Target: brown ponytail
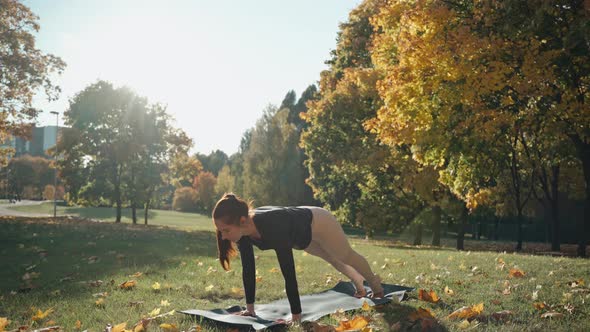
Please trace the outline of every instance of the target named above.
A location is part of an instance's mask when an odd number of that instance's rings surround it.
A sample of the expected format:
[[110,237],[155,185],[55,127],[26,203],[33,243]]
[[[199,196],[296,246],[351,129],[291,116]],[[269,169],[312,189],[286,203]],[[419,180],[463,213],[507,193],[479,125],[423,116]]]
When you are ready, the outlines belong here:
[[[222,220],[223,223],[228,224],[239,225],[239,221],[242,216],[248,217],[249,208],[249,204],[232,193],[227,193],[216,203],[212,214],[213,220]],[[231,241],[222,239],[221,231],[217,231],[218,256],[222,266],[227,272],[230,268],[230,258],[237,256],[237,251],[234,245]]]

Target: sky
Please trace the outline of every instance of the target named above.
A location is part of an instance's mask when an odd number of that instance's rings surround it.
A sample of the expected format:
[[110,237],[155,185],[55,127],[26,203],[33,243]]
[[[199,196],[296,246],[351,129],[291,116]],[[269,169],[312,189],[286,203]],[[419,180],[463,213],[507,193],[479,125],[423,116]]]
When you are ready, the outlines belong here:
[[307,86],[318,82],[321,71],[328,68],[324,62],[330,58],[330,51],[335,49],[339,23],[346,21],[351,10],[360,4],[362,0],[172,0],[164,1],[140,0],[22,0],[39,18],[40,30],[36,35],[37,48],[60,57],[68,64],[64,72],[52,80],[63,89],[59,100],[49,103],[41,92],[35,99],[34,106],[43,110],[37,121],[38,125],[56,125],[56,116],[49,111],[59,112],[59,125],[63,124],[62,114],[69,107],[69,100],[84,88],[100,79],[112,82],[116,87],[127,86],[151,102],[165,104],[169,113],[176,119],[175,127],[183,129],[194,141],[192,152],[209,153],[217,148],[230,155],[237,152],[242,135],[248,129],[253,127],[269,104],[278,105],[289,90],[295,90],[298,98]]

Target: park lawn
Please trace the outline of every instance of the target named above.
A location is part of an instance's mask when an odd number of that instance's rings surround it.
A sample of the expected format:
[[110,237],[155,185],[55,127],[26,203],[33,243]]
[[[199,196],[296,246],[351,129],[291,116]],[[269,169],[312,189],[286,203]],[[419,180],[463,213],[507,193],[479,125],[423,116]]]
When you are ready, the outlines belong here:
[[[195,213],[189,213],[167,210],[157,210],[151,209],[148,213],[148,224],[155,225],[172,227],[185,230],[204,230],[213,231],[213,224],[210,217]],[[66,215],[111,222],[115,221],[116,213],[116,209],[108,207],[97,207],[57,206],[57,215],[62,216]],[[34,205],[10,206],[9,209],[24,212],[53,215],[54,207],[52,201],[40,204]],[[122,208],[122,223],[131,223],[132,219],[131,214],[131,209],[127,208]],[[144,224],[144,209],[137,209],[137,224]]]
[[[57,324],[67,331],[76,331],[76,322],[80,320],[81,330],[102,331],[107,324],[127,323],[127,328],[131,328],[144,317],[150,317],[173,310],[222,308],[244,303],[240,290],[242,286],[239,259],[233,261],[233,271],[224,272],[217,261],[214,235],[209,217],[197,218],[193,215],[181,229],[153,225],[149,226],[86,221],[64,218],[54,219],[46,218],[3,217],[0,221],[0,316],[12,321],[5,329],[9,331],[24,325],[35,327]],[[348,319],[360,315],[371,317],[373,330],[387,331],[398,328],[420,331],[424,327],[437,326],[451,331],[467,329],[498,331],[590,331],[588,277],[590,262],[582,259],[487,252],[460,252],[447,248],[413,247],[397,242],[370,242],[352,238],[353,247],[366,257],[385,282],[404,285],[435,292],[440,298],[437,304],[418,299],[418,291],[412,292],[406,302],[389,304],[376,310],[347,312]],[[331,266],[316,258],[296,250],[295,255],[301,294],[315,293],[333,287],[341,276]],[[284,283],[273,251],[256,251],[258,276],[257,302],[262,303],[284,298]],[[182,331],[198,325],[205,331],[226,331],[226,327],[215,326],[177,313],[157,319],[150,324],[147,331],[160,331],[159,324],[174,324]],[[483,312],[471,322],[447,318],[455,309],[483,303]],[[435,318],[416,319],[413,313],[420,307],[430,310]],[[322,324],[338,325],[340,317],[334,316],[321,319]],[[511,314],[496,321],[492,314],[508,309]],[[123,289],[119,286],[130,279],[136,282],[134,287]],[[547,311],[563,314],[556,318],[541,318]],[[509,270],[518,268],[524,275],[509,276]],[[49,313],[36,321],[31,320],[40,311]],[[301,327],[292,327],[290,331],[301,331]]]

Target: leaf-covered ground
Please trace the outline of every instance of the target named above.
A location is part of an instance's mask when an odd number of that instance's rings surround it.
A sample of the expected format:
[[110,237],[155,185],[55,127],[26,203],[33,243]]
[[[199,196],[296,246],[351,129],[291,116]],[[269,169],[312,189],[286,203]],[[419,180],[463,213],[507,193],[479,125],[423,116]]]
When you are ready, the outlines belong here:
[[[0,331],[29,330],[58,326],[64,331],[103,331],[108,324],[114,326],[113,330],[181,331],[198,330],[226,331],[227,327],[194,320],[173,310],[219,308],[244,304],[239,260],[233,261],[233,271],[223,272],[216,259],[216,248],[210,220],[204,217],[186,219],[183,229],[153,226],[90,222],[77,219],[32,219],[16,217],[3,217],[0,221]],[[458,251],[448,248],[411,247],[402,243],[385,241],[371,242],[353,239],[354,248],[366,257],[385,282],[417,287],[406,301],[377,308],[365,308],[354,312],[336,313],[315,323],[291,327],[289,331],[362,329],[366,331],[481,330],[506,331],[579,331],[590,330],[589,310],[590,292],[588,288],[590,261],[583,259],[490,252]],[[335,285],[342,276],[321,260],[297,250],[296,259],[300,292],[304,294],[322,291]],[[285,297],[284,284],[273,251],[257,251],[257,302],[262,303]]]

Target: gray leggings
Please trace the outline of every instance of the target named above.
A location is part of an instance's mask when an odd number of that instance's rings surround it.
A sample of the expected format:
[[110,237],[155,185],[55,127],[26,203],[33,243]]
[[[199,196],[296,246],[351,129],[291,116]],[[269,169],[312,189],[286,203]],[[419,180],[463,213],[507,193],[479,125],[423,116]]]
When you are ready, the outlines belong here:
[[309,246],[303,250],[310,254],[322,258],[353,281],[357,289],[362,286],[363,280],[367,281],[375,293],[381,290],[380,280],[373,273],[366,259],[361,255],[351,248],[341,225],[331,213],[324,208],[305,206],[311,210],[313,215],[312,228],[312,240]]

